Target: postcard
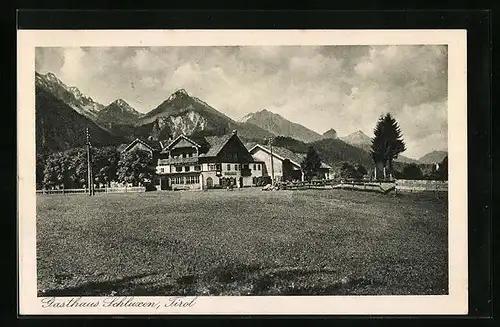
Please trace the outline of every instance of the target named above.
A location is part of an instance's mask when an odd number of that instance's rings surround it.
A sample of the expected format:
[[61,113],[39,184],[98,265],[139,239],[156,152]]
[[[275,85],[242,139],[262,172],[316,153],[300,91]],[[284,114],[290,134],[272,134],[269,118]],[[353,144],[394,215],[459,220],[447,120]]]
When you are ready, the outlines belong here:
[[467,201],[467,103],[466,30],[18,30],[18,213],[19,306],[21,315],[338,315],[415,315],[468,314]]

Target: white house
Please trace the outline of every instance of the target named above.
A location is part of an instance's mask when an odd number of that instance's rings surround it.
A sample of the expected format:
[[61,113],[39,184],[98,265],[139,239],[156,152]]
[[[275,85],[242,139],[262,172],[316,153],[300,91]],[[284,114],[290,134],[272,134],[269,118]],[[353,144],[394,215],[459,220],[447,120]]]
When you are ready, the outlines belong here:
[[262,176],[263,163],[253,158],[237,135],[237,130],[228,135],[191,138],[184,135],[180,135],[165,145],[159,153],[156,169],[156,173],[159,177],[159,188],[164,190],[169,189],[201,189],[219,187],[224,187],[231,185],[236,187],[253,186],[256,178]]
[[[304,180],[304,176],[301,169],[301,163],[306,155],[301,153],[295,153],[285,148],[279,147],[267,147],[260,144],[257,144],[250,148],[249,152],[253,156],[254,160],[263,162],[265,167],[263,171],[264,176],[272,176],[272,171],[274,171],[274,179],[277,181],[283,180],[284,175],[284,171],[286,171],[286,165],[290,165],[291,170],[291,174],[290,178],[298,180]],[[320,170],[324,179],[328,179],[332,178],[332,167],[322,162]]]

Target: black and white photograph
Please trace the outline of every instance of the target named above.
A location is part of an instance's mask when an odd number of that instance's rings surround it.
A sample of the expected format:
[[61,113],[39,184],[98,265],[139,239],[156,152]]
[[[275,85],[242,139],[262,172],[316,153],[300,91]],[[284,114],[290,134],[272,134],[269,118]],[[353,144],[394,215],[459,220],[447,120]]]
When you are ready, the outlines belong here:
[[[122,44],[110,37],[92,44],[85,38],[51,44],[50,32],[32,47],[31,64],[25,71],[27,105],[23,109],[31,122],[26,155],[31,156],[30,193],[34,213],[19,237],[30,238],[29,284],[38,310],[67,311],[92,309],[149,310],[194,310],[206,300],[266,301],[274,296],[298,301],[317,298],[372,300],[429,297],[438,300],[467,293],[466,254],[466,219],[461,188],[466,175],[458,161],[466,156],[463,127],[465,112],[460,81],[465,85],[465,71],[451,68],[452,46],[444,42],[411,43],[411,32],[403,42],[365,38],[360,42],[303,42],[289,32],[289,44],[251,43],[232,35],[242,43],[203,44],[175,42],[179,37],[149,44],[123,34]],[[462,310],[467,298],[459,298],[454,310]]]

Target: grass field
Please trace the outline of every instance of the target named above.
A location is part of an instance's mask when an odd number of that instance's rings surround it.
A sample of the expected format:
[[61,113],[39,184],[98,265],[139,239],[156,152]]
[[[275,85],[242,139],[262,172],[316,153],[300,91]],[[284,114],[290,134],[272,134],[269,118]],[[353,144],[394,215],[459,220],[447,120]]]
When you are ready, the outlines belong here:
[[262,191],[256,188],[232,191],[216,190],[205,192],[154,192],[131,194],[101,194],[91,197],[84,195],[37,195],[37,267],[39,296],[101,295],[339,295],[448,294],[447,225],[447,195],[387,195],[344,190]]

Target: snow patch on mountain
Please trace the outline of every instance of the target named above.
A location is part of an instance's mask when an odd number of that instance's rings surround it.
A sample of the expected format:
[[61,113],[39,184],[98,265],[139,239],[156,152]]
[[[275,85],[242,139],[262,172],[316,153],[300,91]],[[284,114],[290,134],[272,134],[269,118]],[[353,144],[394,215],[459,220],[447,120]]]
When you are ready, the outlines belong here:
[[239,120],[239,122],[244,123],[251,119],[254,115],[253,111],[252,113],[250,113],[246,115]]

